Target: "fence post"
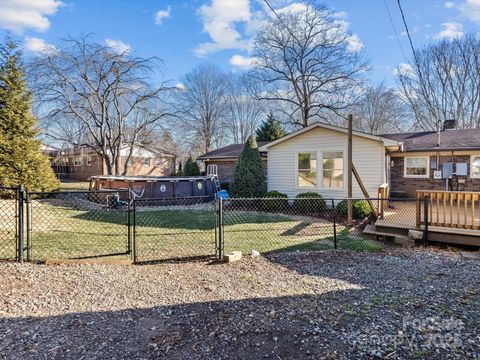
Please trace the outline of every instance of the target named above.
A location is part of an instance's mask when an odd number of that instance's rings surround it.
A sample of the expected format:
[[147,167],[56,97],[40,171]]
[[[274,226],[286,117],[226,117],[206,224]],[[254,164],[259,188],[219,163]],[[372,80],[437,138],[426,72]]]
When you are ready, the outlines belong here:
[[134,264],[135,263],[137,263],[137,235],[136,216],[136,201],[134,198],[133,203],[133,248],[132,255]]
[[18,189],[18,226],[18,248],[17,261],[23,262],[24,258],[24,186],[20,185]]
[[428,197],[424,197],[423,199],[424,207],[424,223],[423,240],[423,244],[425,247],[428,243],[428,236],[429,216],[429,208],[428,210],[429,203],[429,199]]
[[127,252],[130,256],[132,255],[131,236],[131,197],[130,190],[128,190],[127,203]]
[[31,219],[31,200],[30,195],[27,191],[26,196],[26,243],[27,257],[27,261],[31,261],[32,260],[31,249],[31,226],[32,228]]
[[223,200],[220,196],[218,199],[218,256],[219,260],[222,260],[223,256],[224,245],[224,241],[223,220]]
[[335,203],[334,199],[331,200],[332,204],[333,222],[334,241],[334,249],[337,249],[337,239],[336,222],[336,214]]

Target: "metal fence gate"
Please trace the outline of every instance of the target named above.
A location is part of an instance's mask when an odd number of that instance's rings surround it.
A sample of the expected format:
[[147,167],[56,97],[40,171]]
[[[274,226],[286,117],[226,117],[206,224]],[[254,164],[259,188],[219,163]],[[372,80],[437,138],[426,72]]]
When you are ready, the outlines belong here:
[[22,255],[22,248],[19,240],[22,236],[23,227],[22,224],[23,218],[19,216],[23,202],[22,198],[23,192],[20,188],[12,187],[0,187],[0,259],[5,260],[19,260]]

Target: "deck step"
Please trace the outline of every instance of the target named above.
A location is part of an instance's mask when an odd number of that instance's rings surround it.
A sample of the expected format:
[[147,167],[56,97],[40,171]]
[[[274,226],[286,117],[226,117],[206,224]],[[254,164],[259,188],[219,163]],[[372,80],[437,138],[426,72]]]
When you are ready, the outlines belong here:
[[363,234],[368,235],[377,236],[381,236],[387,238],[392,238],[395,243],[399,245],[406,247],[410,247],[415,246],[415,239],[407,235],[395,233],[390,231],[386,231],[382,229],[378,229],[374,224],[369,224],[363,229]]

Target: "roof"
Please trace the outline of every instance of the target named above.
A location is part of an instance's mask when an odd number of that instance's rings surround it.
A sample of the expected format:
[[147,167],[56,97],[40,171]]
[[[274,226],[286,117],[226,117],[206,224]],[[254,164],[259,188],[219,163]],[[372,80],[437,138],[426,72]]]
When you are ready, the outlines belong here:
[[[316,128],[322,128],[340,132],[347,134],[349,129],[342,127],[336,126],[319,122],[315,122],[310,125],[287,135],[274,141],[268,143],[260,148],[260,151],[267,151],[268,148],[282,142],[290,139],[304,133]],[[353,131],[352,134],[356,136],[365,138],[384,143],[385,147],[392,147],[401,149],[403,144],[399,141],[393,139],[380,136],[374,135],[369,134],[358,131]]]
[[[235,158],[239,157],[244,148],[244,144],[242,143],[240,144],[233,144],[211,151],[204,154],[198,157],[197,160],[218,159]],[[258,142],[259,148],[269,143],[267,142]]]
[[440,146],[437,145],[437,131],[416,132],[393,134],[388,134],[380,135],[384,137],[404,143],[404,151],[408,152],[423,151],[456,150],[467,150],[480,149],[480,129],[448,129],[440,132]]

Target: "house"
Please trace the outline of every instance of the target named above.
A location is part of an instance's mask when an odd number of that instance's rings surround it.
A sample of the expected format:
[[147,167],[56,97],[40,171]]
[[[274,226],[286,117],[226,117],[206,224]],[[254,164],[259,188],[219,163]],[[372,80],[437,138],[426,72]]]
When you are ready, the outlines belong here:
[[[227,146],[208,152],[197,158],[197,161],[201,161],[205,164],[205,168],[209,165],[216,165],[217,169],[218,179],[223,183],[232,183],[234,172],[240,155],[244,148],[244,144],[232,144]],[[264,172],[267,173],[267,156],[266,152],[262,151],[260,153],[262,160]],[[260,147],[267,144],[267,142],[259,142],[258,145]]]
[[[96,153],[93,149],[87,147],[61,148],[56,148],[49,146],[44,146],[42,151],[51,158],[51,165],[54,171],[61,180],[66,180],[87,181],[91,175],[108,175],[106,167],[101,156]],[[169,152],[157,150],[142,146],[136,146],[133,150],[132,155],[128,162],[128,175],[133,176],[145,175],[154,176],[169,176],[175,172],[176,156]],[[120,164],[122,170],[128,157],[130,147],[124,147],[121,151]]]

